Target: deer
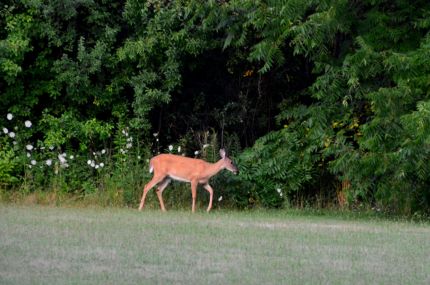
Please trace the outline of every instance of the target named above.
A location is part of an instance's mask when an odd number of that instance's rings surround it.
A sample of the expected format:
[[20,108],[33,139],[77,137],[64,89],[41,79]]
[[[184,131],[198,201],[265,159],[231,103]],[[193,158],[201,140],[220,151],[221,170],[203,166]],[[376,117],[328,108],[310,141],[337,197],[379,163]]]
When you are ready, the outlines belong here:
[[204,188],[208,191],[210,196],[209,200],[209,204],[206,211],[208,212],[212,209],[213,195],[213,190],[209,183],[210,178],[218,174],[221,170],[226,169],[236,175],[240,172],[238,169],[229,157],[227,157],[225,149],[221,149],[219,152],[221,159],[215,163],[210,163],[200,159],[191,158],[178,155],[168,154],[161,154],[154,157],[150,160],[149,167],[150,165],[149,172],[154,174],[152,178],[144,187],[139,209],[140,212],[144,207],[146,195],[150,189],[157,185],[157,189],[156,191],[160,206],[162,212],[166,212],[162,196],[164,190],[172,180],[183,182],[187,182],[191,184],[192,203],[192,213],[195,213],[195,205],[198,185],[202,184]]

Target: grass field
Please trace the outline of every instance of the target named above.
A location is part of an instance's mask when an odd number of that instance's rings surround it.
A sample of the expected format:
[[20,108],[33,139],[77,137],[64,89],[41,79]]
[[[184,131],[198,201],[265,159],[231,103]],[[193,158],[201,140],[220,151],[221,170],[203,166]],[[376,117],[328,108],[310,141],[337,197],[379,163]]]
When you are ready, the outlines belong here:
[[163,213],[152,210],[140,212],[130,209],[96,209],[58,208],[34,206],[26,207],[0,204],[0,284],[430,284],[430,225],[380,220],[342,218],[293,214],[286,212],[234,212],[214,211],[209,214],[201,212],[194,215],[188,212],[174,211]]

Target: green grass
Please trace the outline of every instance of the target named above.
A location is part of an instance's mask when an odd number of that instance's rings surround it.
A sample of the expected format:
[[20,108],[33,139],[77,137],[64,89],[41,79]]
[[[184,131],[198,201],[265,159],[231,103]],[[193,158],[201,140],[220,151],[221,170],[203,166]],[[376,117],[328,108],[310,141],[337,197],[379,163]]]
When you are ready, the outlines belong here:
[[201,212],[193,215],[188,211],[172,211],[165,213],[153,210],[139,212],[133,209],[97,208],[59,208],[35,206],[0,205],[0,284],[326,284],[430,284],[430,225],[425,223],[398,222],[379,219],[360,219],[292,214],[285,212],[242,212],[214,211],[208,214]]

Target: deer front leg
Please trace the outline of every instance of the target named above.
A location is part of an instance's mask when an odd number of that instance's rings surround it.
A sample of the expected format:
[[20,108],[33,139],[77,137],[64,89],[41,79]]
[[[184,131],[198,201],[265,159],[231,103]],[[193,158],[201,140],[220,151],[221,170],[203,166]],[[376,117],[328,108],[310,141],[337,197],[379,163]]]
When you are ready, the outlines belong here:
[[209,212],[210,211],[212,207],[213,195],[213,191],[212,187],[208,184],[205,184],[204,187],[209,193],[210,195],[209,206],[208,204],[207,212]]
[[196,181],[191,181],[191,185],[192,201],[192,213],[196,212],[195,211],[195,207],[197,191],[198,182]]

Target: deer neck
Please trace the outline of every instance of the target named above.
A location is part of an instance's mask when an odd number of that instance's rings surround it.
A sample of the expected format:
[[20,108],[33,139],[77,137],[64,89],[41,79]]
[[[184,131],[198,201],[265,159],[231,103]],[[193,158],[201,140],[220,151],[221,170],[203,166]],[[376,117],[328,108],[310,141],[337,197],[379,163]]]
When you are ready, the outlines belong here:
[[223,160],[222,159],[215,163],[208,163],[209,165],[205,173],[205,176],[209,178],[215,175],[224,168],[223,164]]

